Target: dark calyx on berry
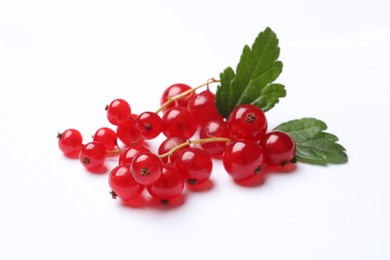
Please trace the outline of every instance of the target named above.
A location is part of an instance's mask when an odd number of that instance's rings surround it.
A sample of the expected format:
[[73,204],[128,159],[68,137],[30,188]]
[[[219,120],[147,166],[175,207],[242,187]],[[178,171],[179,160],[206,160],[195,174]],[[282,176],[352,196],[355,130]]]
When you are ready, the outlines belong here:
[[253,123],[256,119],[256,115],[253,113],[248,113],[245,118],[246,122],[251,123]]
[[151,124],[149,123],[145,123],[144,125],[144,129],[148,131],[152,129],[153,128]]
[[260,165],[254,170],[255,174],[259,174],[261,172],[262,168],[262,166]]
[[187,181],[190,185],[194,185],[198,183],[198,180],[196,179],[188,179],[188,181]]
[[112,199],[117,199],[118,195],[113,191],[110,191],[110,193],[112,197]]
[[83,159],[83,163],[86,164],[90,164],[90,159],[86,157]]
[[149,176],[150,174],[150,170],[146,167],[142,167],[141,170],[141,175],[145,177],[145,176]]

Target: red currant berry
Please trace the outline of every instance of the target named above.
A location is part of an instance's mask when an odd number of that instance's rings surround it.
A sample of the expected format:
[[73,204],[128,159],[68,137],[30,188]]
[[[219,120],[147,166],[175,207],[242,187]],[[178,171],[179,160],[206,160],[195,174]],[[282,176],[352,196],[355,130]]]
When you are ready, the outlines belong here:
[[[186,140],[180,137],[168,137],[161,143],[158,149],[158,154],[160,155],[164,154],[168,152],[173,148],[177,146],[186,142]],[[165,157],[161,159],[164,163],[168,163],[168,161],[173,164],[176,159],[176,154],[177,156],[178,152],[186,148],[189,148],[189,144],[188,146],[184,146],[184,147],[177,150],[169,157],[171,158]]]
[[223,164],[225,169],[231,177],[235,180],[244,180],[248,179],[261,172],[263,165],[263,150],[261,146],[254,141],[241,139],[242,140],[235,140],[227,144],[226,149],[223,155]]
[[[161,106],[166,103],[169,99],[186,91],[191,89],[191,87],[185,84],[179,83],[178,84],[174,84],[165,89],[161,97],[160,104]],[[187,107],[189,99],[195,94],[193,92],[173,102],[165,108],[164,107],[163,111],[169,110],[168,109],[176,106],[177,105],[184,107]]]
[[78,130],[74,129],[68,129],[61,133],[58,133],[57,137],[58,139],[58,145],[60,150],[67,156],[71,158],[78,158],[78,156],[82,146],[82,141],[83,141],[81,133]]
[[173,107],[168,110],[163,114],[162,121],[162,130],[163,134],[167,137],[171,137],[175,136],[187,139],[191,138],[195,133],[197,129],[197,122],[195,117],[187,108],[181,107]]
[[89,170],[93,170],[95,169],[103,166],[105,162],[106,158],[106,149],[103,144],[96,142],[93,141],[88,143],[83,146],[80,152],[79,158],[84,167],[88,169]]
[[150,152],[142,152],[135,155],[131,164],[131,171],[135,180],[139,183],[146,186],[151,185],[160,177],[162,169],[162,162],[158,156]]
[[136,120],[136,125],[144,139],[152,139],[156,137],[161,133],[162,129],[162,121],[159,115],[153,112],[144,112],[139,115]]
[[223,120],[222,116],[219,113],[216,107],[215,102],[215,95],[208,89],[205,90],[195,95],[189,100],[188,107],[190,111],[194,114],[197,119],[199,126],[201,126],[212,120]]
[[138,114],[131,114],[130,117],[130,119],[134,121],[135,122],[138,116]]
[[140,133],[133,120],[133,119],[128,118],[125,122],[118,126],[116,130],[117,135],[120,141],[124,143],[127,147],[138,145],[143,143],[143,139]]
[[254,105],[248,104],[244,104],[236,107],[230,114],[227,121],[227,122],[230,133],[231,139],[244,139],[259,140],[263,137],[266,132],[267,128],[267,120],[265,115],[263,111],[258,107]]
[[106,127],[102,127],[97,130],[93,136],[93,141],[99,142],[105,146],[106,150],[114,150],[117,145],[117,135],[115,131],[110,128]]
[[181,151],[177,156],[175,162],[175,166],[180,172],[183,176],[186,181],[191,185],[200,184],[206,182],[210,177],[212,172],[212,168],[213,164],[210,155],[204,151],[198,148],[189,148]]
[[295,143],[291,136],[284,132],[280,131],[273,131],[268,133],[262,138],[260,143],[263,148],[264,152],[265,159],[265,163],[269,165],[275,165],[273,166],[279,165],[284,166],[290,162],[295,157],[296,147]]
[[115,200],[117,196],[124,201],[133,199],[137,197],[143,192],[144,186],[136,182],[131,173],[130,169],[130,165],[126,164],[124,165],[119,165],[115,167],[110,171],[109,178],[109,185],[111,189],[111,195]]
[[[229,130],[228,130],[226,122],[219,120],[214,120],[210,121],[200,128],[199,135],[201,139],[213,137],[220,137],[229,138]],[[219,157],[222,156],[226,146],[226,142],[209,142],[207,143],[202,143],[201,146],[207,153],[215,157]]]
[[142,145],[138,146],[134,146],[126,148],[120,155],[119,158],[119,165],[124,164],[131,164],[133,160],[136,155],[142,152],[150,152],[150,150],[144,146],[140,146]]
[[123,99],[114,99],[110,104],[106,106],[107,115],[108,121],[114,125],[120,125],[126,121],[131,115],[131,108],[127,101]]
[[183,191],[184,187],[184,180],[182,176],[175,166],[164,164],[163,163],[161,176],[159,178],[155,183],[147,187],[148,192],[152,197],[161,200],[164,204],[169,200],[181,195]]

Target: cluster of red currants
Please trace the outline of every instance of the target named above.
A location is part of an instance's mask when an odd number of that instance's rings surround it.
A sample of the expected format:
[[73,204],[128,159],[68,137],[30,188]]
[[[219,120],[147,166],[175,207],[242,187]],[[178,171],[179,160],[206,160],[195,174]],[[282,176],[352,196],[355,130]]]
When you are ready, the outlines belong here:
[[[213,166],[213,159],[221,159],[227,173],[236,181],[244,181],[259,176],[264,176],[264,166],[274,166],[283,167],[294,161],[296,147],[292,138],[286,133],[279,131],[267,131],[268,124],[265,114],[259,107],[249,104],[243,104],[235,107],[227,119],[221,117],[215,104],[215,94],[209,90],[209,84],[218,81],[212,80],[193,89],[185,84],[175,84],[165,89],[161,97],[161,107],[155,112],[147,111],[137,115],[133,114],[129,103],[123,99],[116,99],[106,106],[107,119],[116,128],[103,127],[97,130],[91,142],[84,144],[81,133],[75,129],[68,129],[58,135],[58,146],[67,157],[78,158],[85,168],[92,172],[103,167],[108,156],[118,156],[118,164],[110,171],[108,181],[112,197],[126,201],[134,199],[141,195],[145,189],[154,198],[166,202],[181,195],[186,184],[192,186],[200,185],[209,181]],[[147,142],[161,135],[165,136],[164,141],[159,145],[157,154],[148,148]],[[199,92],[197,90],[207,85],[207,89]],[[198,133],[199,139],[191,139]],[[118,145],[118,140],[123,146]]]

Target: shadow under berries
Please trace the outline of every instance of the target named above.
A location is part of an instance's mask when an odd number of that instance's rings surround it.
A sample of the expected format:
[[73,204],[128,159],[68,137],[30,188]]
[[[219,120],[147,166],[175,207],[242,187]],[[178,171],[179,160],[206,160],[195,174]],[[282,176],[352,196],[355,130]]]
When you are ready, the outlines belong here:
[[122,201],[121,203],[123,207],[134,209],[144,209],[149,208],[161,211],[166,211],[175,209],[180,207],[185,204],[186,199],[186,195],[184,194],[168,200],[161,200],[147,196],[144,194],[140,195],[135,198],[130,200]]
[[247,179],[243,180],[234,180],[235,183],[240,186],[245,187],[256,187],[264,185],[265,181],[266,183],[266,178],[268,174],[268,172],[264,169],[262,169],[262,172],[251,177]]
[[91,169],[85,169],[89,172],[93,174],[104,174],[108,173],[108,169],[105,165],[99,167]]
[[263,169],[265,171],[269,174],[291,174],[295,172],[297,168],[297,164],[295,163],[289,163],[283,166],[279,165],[277,166],[265,165]]
[[182,194],[176,197],[172,198],[168,200],[161,200],[154,198],[150,198],[147,202],[147,206],[148,206],[154,209],[164,211],[175,209],[180,207],[184,205],[186,200],[186,194],[182,193]]
[[122,201],[122,206],[135,209],[144,208],[146,207],[147,203],[146,199],[142,196],[138,196],[135,198],[130,200]]
[[209,180],[206,181],[202,183],[197,184],[193,184],[193,185],[188,183],[187,181],[186,186],[190,191],[195,192],[203,192],[210,191],[214,186],[215,185],[213,181],[209,179]]

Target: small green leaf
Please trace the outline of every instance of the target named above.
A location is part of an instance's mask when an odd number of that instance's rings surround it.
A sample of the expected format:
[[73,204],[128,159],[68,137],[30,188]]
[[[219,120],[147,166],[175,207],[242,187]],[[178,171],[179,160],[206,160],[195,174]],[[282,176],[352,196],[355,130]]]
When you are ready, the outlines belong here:
[[253,101],[251,103],[259,107],[264,111],[268,111],[269,110],[279,101],[279,97],[286,96],[286,92],[283,85],[279,84],[270,84],[263,88],[259,97]]
[[253,104],[263,109],[263,111],[267,111],[272,108],[275,104],[279,102],[279,98],[287,96],[283,85],[279,84],[272,84],[282,72],[282,62],[278,61],[280,50],[278,46],[278,40],[275,33],[269,28],[267,28],[259,34],[251,48],[246,45],[243,50],[242,54],[235,73],[230,66],[220,74],[221,83],[216,92],[216,104],[219,112],[223,117],[227,117],[236,106],[243,104]]
[[327,126],[323,121],[312,118],[303,118],[296,120],[292,120],[275,127],[274,130],[279,130],[288,133],[294,140],[296,144],[296,157],[298,161],[307,163],[324,165],[326,164],[333,163],[337,164],[346,163],[348,159],[345,148],[341,145],[337,143],[338,139],[336,135],[324,132],[327,128]]

